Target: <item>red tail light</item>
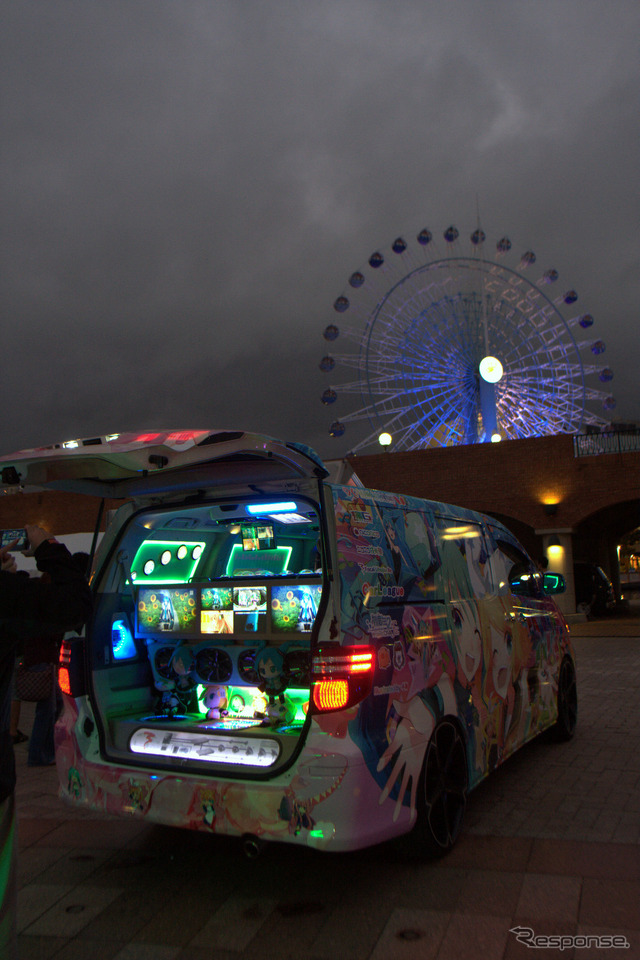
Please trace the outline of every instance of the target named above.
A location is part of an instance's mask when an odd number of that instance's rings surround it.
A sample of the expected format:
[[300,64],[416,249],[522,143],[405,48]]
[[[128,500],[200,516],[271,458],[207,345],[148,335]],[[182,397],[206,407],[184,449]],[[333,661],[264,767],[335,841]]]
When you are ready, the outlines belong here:
[[314,655],[312,663],[313,701],[316,712],[325,712],[346,709],[366,698],[371,689],[375,664],[375,650],[370,647],[336,647],[323,647]]
[[84,661],[84,638],[77,637],[64,640],[61,647],[59,661],[58,682],[63,693],[75,698],[82,696],[86,693],[85,668]]

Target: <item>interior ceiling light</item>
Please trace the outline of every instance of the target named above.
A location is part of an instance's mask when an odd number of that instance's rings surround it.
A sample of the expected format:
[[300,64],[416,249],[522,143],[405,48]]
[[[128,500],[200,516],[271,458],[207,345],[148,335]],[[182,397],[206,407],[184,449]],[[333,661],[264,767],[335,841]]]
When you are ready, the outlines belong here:
[[250,504],[246,506],[246,511],[251,515],[269,515],[277,513],[289,513],[297,510],[297,504],[292,501],[255,504]]

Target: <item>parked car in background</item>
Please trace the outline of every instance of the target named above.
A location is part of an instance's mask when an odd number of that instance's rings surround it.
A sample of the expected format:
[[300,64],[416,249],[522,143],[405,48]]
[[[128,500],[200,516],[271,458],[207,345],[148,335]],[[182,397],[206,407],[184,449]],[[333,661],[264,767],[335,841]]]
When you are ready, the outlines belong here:
[[577,612],[593,617],[603,615],[615,605],[615,595],[611,581],[599,565],[587,562],[574,562],[574,576]]

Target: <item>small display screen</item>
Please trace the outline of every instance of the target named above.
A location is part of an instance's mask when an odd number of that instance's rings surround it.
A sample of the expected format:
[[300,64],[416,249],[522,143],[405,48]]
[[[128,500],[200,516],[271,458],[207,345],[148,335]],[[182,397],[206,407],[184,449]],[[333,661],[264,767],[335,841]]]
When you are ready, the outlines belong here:
[[156,636],[160,635],[173,636],[186,635],[193,636],[199,632],[198,590],[183,586],[173,587],[151,587],[139,589],[137,599],[137,633],[141,636]]
[[238,634],[248,635],[265,633],[267,628],[267,588],[263,585],[233,587],[233,603],[235,630]]
[[233,604],[233,588],[215,588],[203,587],[201,595],[201,632],[205,634],[232,634],[234,629]]
[[276,548],[276,542],[274,532],[273,524],[256,523],[252,524],[242,525],[241,531],[243,551],[247,551],[270,550]]
[[267,633],[267,587],[263,584],[251,584],[247,585],[221,588],[217,587],[203,587],[201,597],[201,612],[200,616],[201,630],[202,634],[234,634],[245,636]]
[[271,608],[272,628],[275,633],[310,633],[317,613],[323,586],[314,584],[306,585],[272,586]]

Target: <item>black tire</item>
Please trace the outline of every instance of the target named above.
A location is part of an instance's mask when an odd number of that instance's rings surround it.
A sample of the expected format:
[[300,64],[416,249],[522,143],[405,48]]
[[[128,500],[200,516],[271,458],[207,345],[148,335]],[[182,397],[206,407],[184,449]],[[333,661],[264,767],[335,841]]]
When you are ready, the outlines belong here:
[[460,833],[465,810],[468,787],[468,776],[465,744],[460,730],[455,722],[444,718],[435,729],[428,744],[422,770],[419,795],[418,820],[414,833],[423,854],[432,857],[443,857],[454,845]]
[[553,729],[555,739],[562,741],[568,741],[573,737],[577,723],[578,710],[577,687],[575,669],[573,662],[570,657],[565,657],[561,665],[558,682],[558,717]]

